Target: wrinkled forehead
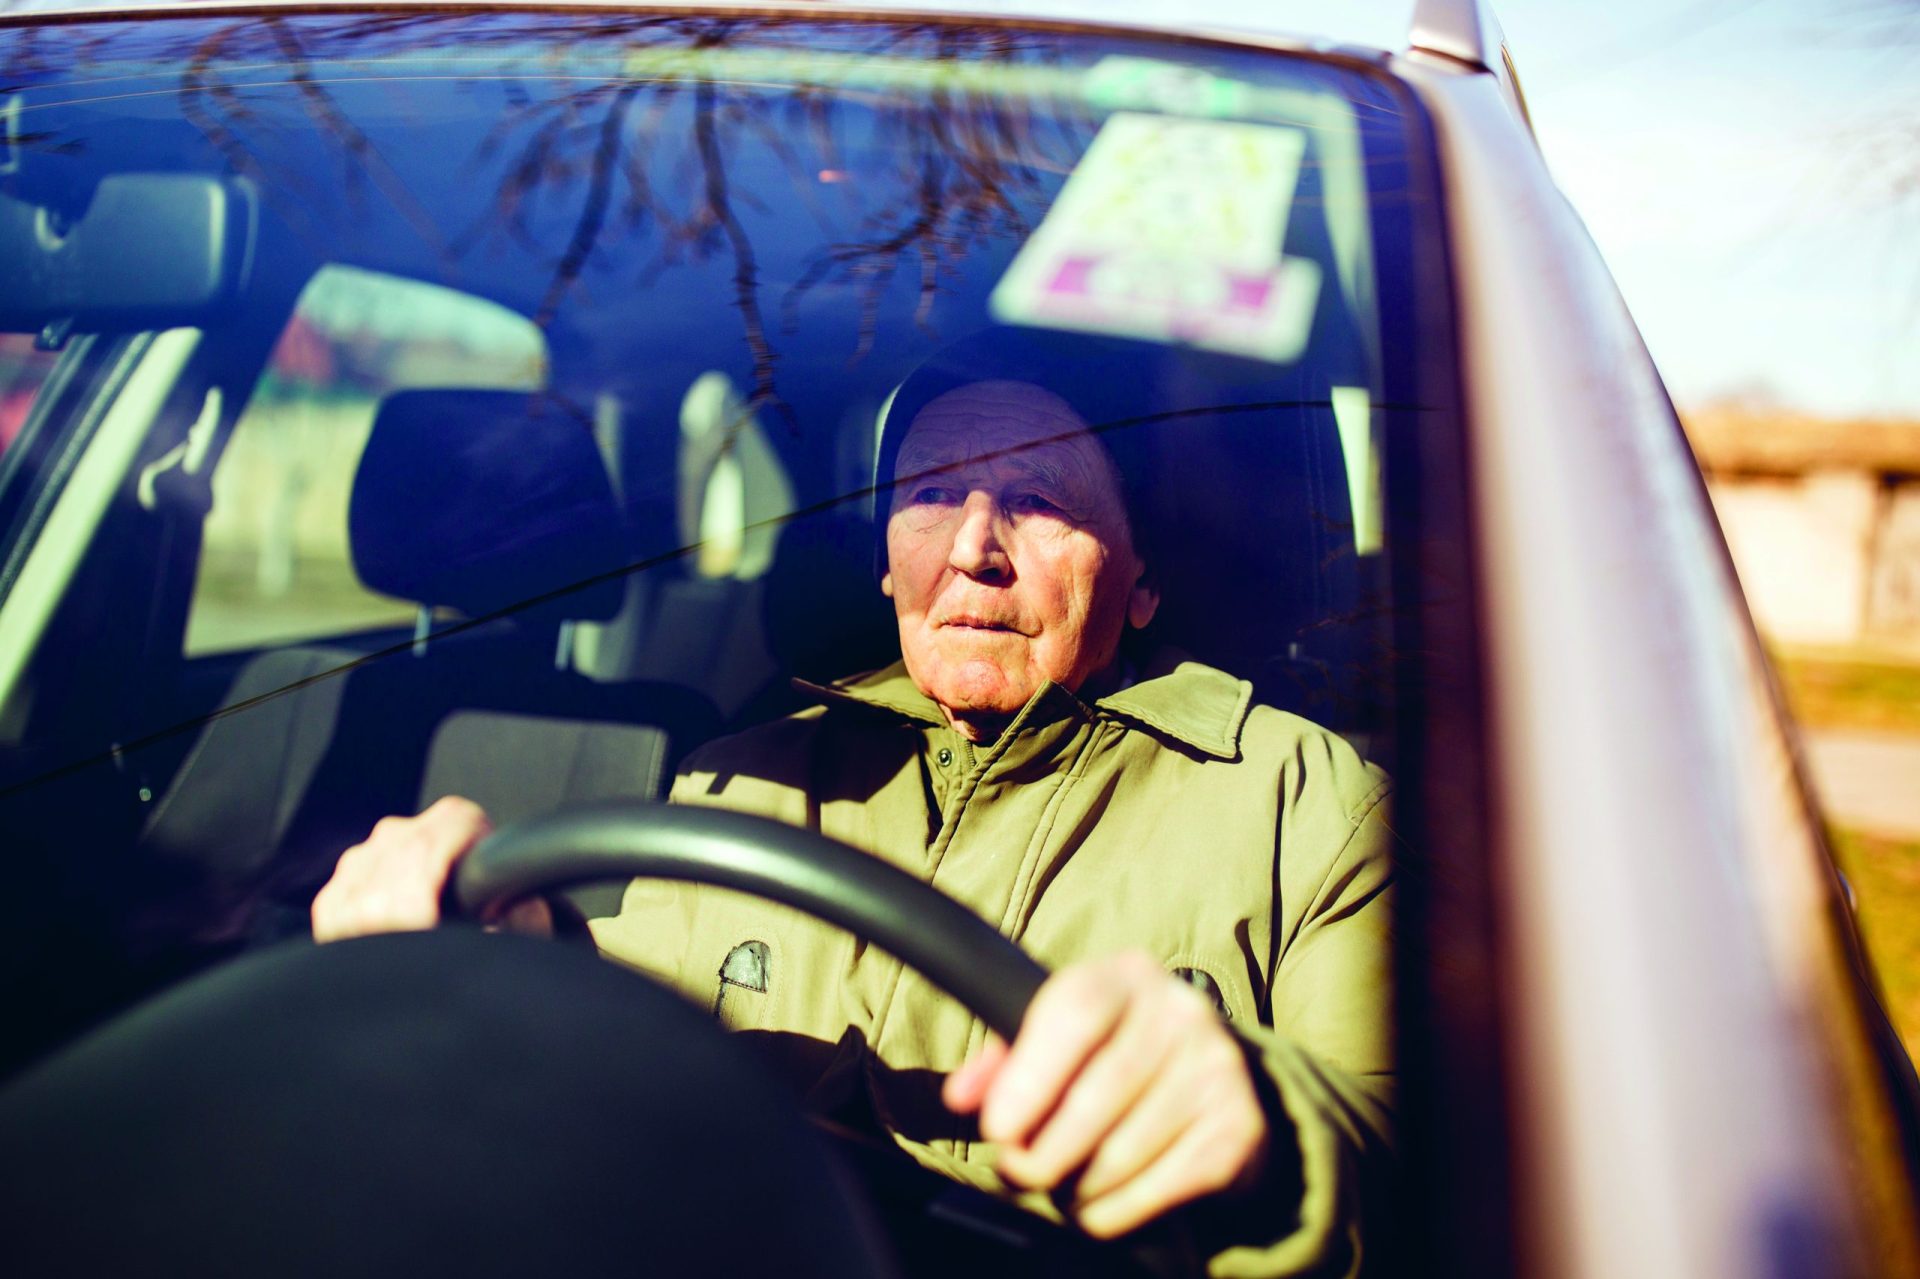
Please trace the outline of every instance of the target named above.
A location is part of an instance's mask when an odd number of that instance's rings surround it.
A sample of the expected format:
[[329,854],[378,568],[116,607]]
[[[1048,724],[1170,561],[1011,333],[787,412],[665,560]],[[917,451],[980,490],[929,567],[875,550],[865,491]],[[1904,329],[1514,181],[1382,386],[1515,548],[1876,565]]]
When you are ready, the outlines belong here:
[[1020,469],[1065,467],[1088,476],[1111,477],[1104,451],[1079,415],[1060,397],[1040,387],[1024,382],[986,381],[957,388],[930,401],[913,419],[895,460],[894,478],[968,465],[1003,462]]

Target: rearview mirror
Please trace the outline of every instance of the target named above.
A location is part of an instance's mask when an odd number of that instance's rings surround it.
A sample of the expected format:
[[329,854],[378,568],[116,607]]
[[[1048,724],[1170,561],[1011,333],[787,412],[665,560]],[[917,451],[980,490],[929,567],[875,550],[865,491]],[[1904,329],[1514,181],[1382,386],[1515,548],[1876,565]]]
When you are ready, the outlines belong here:
[[200,324],[214,317],[239,296],[250,266],[255,238],[257,201],[248,183],[191,174],[133,173],[103,177],[83,211],[75,215],[0,194],[0,331],[33,332],[70,327],[83,332],[124,331]]

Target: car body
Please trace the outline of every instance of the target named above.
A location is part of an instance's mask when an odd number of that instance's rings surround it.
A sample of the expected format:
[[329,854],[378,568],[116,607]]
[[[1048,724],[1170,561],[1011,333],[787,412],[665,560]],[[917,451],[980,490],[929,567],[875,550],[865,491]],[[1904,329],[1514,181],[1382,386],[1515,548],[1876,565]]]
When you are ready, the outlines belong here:
[[[8,725],[5,799],[43,857],[72,811],[118,785],[128,807],[83,861],[38,868],[25,883],[109,921],[71,1001],[54,991],[25,1052],[239,946],[259,914],[199,945],[281,866],[202,858],[185,890],[153,832],[193,804],[174,798],[212,755],[293,750],[339,672],[414,661],[545,610],[561,667],[624,690],[632,725],[673,725],[656,766],[716,731],[786,709],[763,685],[869,643],[862,587],[801,575],[805,644],[737,623],[740,581],[778,598],[778,531],[798,517],[852,511],[878,487],[861,435],[905,370],[981,320],[1163,346],[1192,368],[1251,357],[1312,405],[1345,453],[1342,547],[1363,580],[1308,619],[1250,608],[1267,689],[1319,669],[1302,705],[1391,762],[1412,862],[1399,967],[1408,1142],[1406,1234],[1414,1256],[1441,1273],[1590,1275],[1907,1274],[1920,1267],[1913,1073],[1885,1024],[1787,721],[1675,411],[1591,240],[1547,173],[1499,30],[1478,0],[1420,0],[1403,48],[1244,29],[1244,5],[262,5],[234,3],[0,13],[10,144],[0,190],[38,209],[58,208],[30,158],[37,108],[87,144],[41,157],[40,169],[197,175],[213,186],[126,189],[213,239],[196,279],[127,291],[45,334],[37,393],[0,477],[0,725]],[[447,384],[500,395],[568,392],[607,452],[629,539],[596,561],[560,539],[488,561],[489,581],[407,590],[413,567],[351,562],[379,590],[287,595],[324,542],[339,566],[351,474],[306,467],[296,433],[326,435],[341,404]],[[1282,119],[1308,132],[1318,201],[1372,213],[1364,223],[1297,196],[1287,259],[1311,261],[1321,309],[1249,339],[1200,314],[1218,301],[1064,319],[1016,279],[1022,246],[1072,241],[1046,219],[1115,110],[1265,147]],[[528,119],[490,132],[453,98],[421,98],[417,121],[368,92],[344,108],[302,59],[326,63],[346,96],[352,42],[452,60],[407,23],[445,24],[474,60],[511,23],[511,71],[440,70]],[[1186,555],[1264,571],[1280,515],[1225,485],[1214,520],[1185,528]],[[659,399],[647,363],[675,368],[661,472],[620,469],[620,406]],[[251,456],[229,446],[244,403],[278,396],[308,416]],[[914,181],[953,161],[921,209],[827,207],[850,184]],[[576,101],[532,90],[543,40],[602,76]],[[422,477],[385,492],[390,525],[440,509],[487,520]],[[683,124],[660,170],[606,164],[622,137]],[[791,198],[831,231],[801,248],[753,240]],[[858,521],[821,529],[814,554],[871,572]],[[301,487],[338,490],[330,530],[273,508]],[[304,818],[343,848],[362,813],[274,813],[258,829]],[[671,633],[620,630],[649,597],[681,600]],[[195,596],[196,578],[251,573],[250,604]],[[913,150],[942,121],[1004,141]],[[180,65],[181,83],[88,90],[89,77],[149,75]],[[164,909],[151,943],[127,940],[114,917]],[[1204,639],[1224,597],[1219,582],[1187,610]],[[1073,93],[1100,127],[1033,107]],[[413,343],[423,383],[371,348]],[[872,109],[878,122],[836,135],[832,113]],[[461,184],[504,173],[489,199],[462,203]],[[835,324],[842,367],[807,345]],[[310,779],[258,802],[299,809]],[[835,406],[828,445],[796,445]],[[115,680],[69,660],[92,643]],[[464,554],[458,529],[415,556]],[[414,286],[463,290],[457,308]]]

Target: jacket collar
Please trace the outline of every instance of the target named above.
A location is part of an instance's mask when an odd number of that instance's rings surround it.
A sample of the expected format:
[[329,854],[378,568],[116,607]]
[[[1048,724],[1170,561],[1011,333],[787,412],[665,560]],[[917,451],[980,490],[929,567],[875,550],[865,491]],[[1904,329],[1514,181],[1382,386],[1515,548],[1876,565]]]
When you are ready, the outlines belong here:
[[[1241,731],[1250,709],[1253,686],[1168,647],[1154,653],[1136,682],[1097,700],[1090,708],[1058,685],[1045,684],[1014,722],[1031,722],[1034,704],[1052,695],[1068,698],[1090,713],[1105,713],[1129,720],[1160,736],[1214,758],[1230,760],[1238,757]],[[918,723],[944,727],[946,720],[938,705],[914,684],[900,661],[883,669],[822,684],[793,680],[797,690],[827,705],[856,705],[887,712]]]

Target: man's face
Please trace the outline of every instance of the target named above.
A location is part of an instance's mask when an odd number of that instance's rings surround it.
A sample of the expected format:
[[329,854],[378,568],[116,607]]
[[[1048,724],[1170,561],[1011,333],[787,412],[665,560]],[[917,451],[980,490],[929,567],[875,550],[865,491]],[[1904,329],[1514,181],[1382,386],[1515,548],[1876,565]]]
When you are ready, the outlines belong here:
[[894,603],[906,667],[917,685],[958,720],[1015,714],[1047,679],[1074,690],[1114,661],[1123,629],[1148,623],[1159,600],[1132,545],[1123,498],[1111,461],[1067,403],[1036,386],[1013,382],[981,382],[941,395],[917,414],[899,450],[887,534],[888,571],[881,586]]

